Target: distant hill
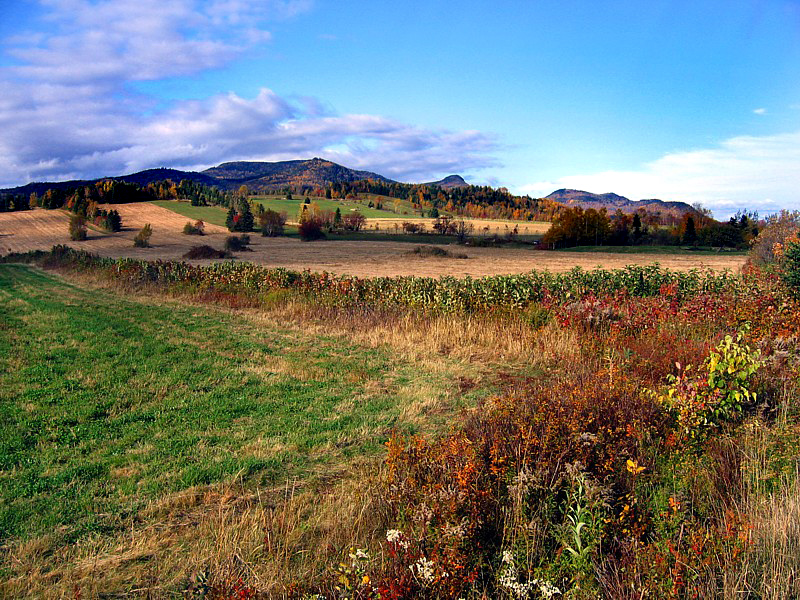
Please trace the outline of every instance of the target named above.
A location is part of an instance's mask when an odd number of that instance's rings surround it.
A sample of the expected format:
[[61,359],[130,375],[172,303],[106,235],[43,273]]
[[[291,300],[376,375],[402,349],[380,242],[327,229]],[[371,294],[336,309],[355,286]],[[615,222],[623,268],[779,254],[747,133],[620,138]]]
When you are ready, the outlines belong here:
[[436,186],[445,189],[467,187],[470,185],[459,175],[455,174],[446,177],[438,181],[425,183],[421,185]]
[[330,183],[352,182],[367,179],[390,183],[394,181],[373,172],[356,170],[319,158],[314,158],[309,160],[299,160],[276,162],[250,162],[244,161],[230,162],[205,170],[201,174],[217,179],[219,185],[230,188],[246,185],[253,190],[275,189],[286,186],[307,186],[323,187]]
[[188,180],[210,186],[215,186],[223,190],[232,190],[246,184],[252,191],[261,191],[279,189],[286,186],[301,186],[324,187],[330,183],[343,183],[369,179],[394,184],[393,180],[372,172],[352,169],[318,158],[308,160],[301,160],[274,162],[230,162],[199,172],[162,168],[150,169],[127,175],[102,177],[90,180],[75,180],[59,182],[36,182],[17,187],[0,190],[3,193],[30,195],[33,191],[40,195],[49,189],[65,189],[88,185],[107,179],[119,180],[144,186],[150,183],[167,179],[177,182]]
[[571,189],[559,189],[548,195],[546,198],[568,206],[578,206],[585,209],[592,208],[598,210],[605,207],[610,215],[620,209],[623,213],[632,213],[642,209],[650,213],[658,213],[680,217],[687,212],[694,214],[697,212],[692,206],[684,202],[674,201],[664,201],[657,199],[646,199],[634,201],[614,193],[596,194],[584,191]]

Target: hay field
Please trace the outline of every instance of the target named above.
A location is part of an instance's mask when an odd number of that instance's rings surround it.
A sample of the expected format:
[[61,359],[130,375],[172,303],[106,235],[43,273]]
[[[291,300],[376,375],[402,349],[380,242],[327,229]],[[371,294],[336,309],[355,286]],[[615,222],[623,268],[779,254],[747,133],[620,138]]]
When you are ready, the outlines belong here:
[[[474,277],[498,274],[522,273],[535,269],[562,272],[577,266],[587,269],[598,267],[616,268],[631,264],[649,264],[657,262],[666,267],[678,270],[701,268],[738,270],[747,258],[741,255],[698,256],[688,255],[575,253],[552,251],[538,251],[531,248],[488,248],[454,247],[455,251],[469,256],[465,260],[442,258],[425,258],[408,255],[415,245],[403,242],[345,241],[323,241],[307,243],[291,238],[265,238],[253,233],[252,252],[241,252],[236,258],[268,266],[300,270],[306,269],[367,277],[401,275]],[[178,259],[194,245],[205,243],[220,249],[229,233],[225,228],[206,224],[207,236],[201,237],[184,235],[181,230],[188,219],[169,210],[149,203],[115,205],[122,218],[124,229],[121,233],[109,234],[89,229],[88,240],[81,242],[71,242],[67,233],[69,217],[66,212],[37,209],[30,211],[0,214],[0,253],[46,250],[57,244],[65,244],[109,257],[130,257],[144,259]],[[143,249],[133,247],[133,237],[146,222],[153,226],[152,247]]]
[[[465,218],[466,222],[472,224],[476,235],[497,235],[502,236],[511,231],[516,227],[519,235],[526,236],[543,235],[551,224],[544,222],[518,222],[484,219],[473,219]],[[436,219],[430,218],[414,218],[388,217],[384,218],[367,218],[366,225],[368,229],[375,229],[376,225],[383,231],[393,231],[396,224],[402,231],[402,224],[406,222],[425,225],[426,231],[431,232]]]

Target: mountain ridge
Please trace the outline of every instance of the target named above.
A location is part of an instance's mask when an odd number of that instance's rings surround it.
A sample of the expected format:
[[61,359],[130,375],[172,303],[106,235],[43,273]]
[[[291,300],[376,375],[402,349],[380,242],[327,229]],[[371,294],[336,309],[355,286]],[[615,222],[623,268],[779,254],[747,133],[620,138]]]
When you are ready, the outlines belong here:
[[685,213],[696,214],[696,209],[687,203],[679,201],[665,201],[658,199],[631,200],[623,196],[613,193],[598,194],[581,190],[562,188],[551,193],[546,198],[567,206],[578,206],[585,209],[591,208],[596,209],[606,208],[612,213],[619,209],[624,213],[630,214],[642,209],[648,212],[657,212],[669,214],[680,217]]

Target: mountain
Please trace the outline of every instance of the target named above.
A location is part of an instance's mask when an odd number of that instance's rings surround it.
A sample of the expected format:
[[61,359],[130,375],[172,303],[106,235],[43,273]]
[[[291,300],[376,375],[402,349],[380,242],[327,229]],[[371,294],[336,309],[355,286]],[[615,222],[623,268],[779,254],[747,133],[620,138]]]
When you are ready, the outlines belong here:
[[658,213],[680,217],[687,212],[693,214],[697,212],[692,206],[684,202],[674,201],[664,201],[657,199],[646,199],[634,201],[614,193],[597,194],[580,190],[568,189],[559,189],[550,194],[546,198],[568,206],[578,206],[585,209],[592,208],[598,210],[605,207],[610,215],[620,209],[623,213],[632,213],[642,209],[650,213]]
[[76,180],[57,182],[35,182],[14,188],[2,189],[0,193],[30,195],[33,191],[40,195],[48,189],[66,189],[92,184],[98,181],[110,179],[139,184],[143,186],[153,182],[169,179],[176,183],[182,180],[189,180],[225,190],[236,189],[242,185],[246,185],[253,191],[275,190],[289,185],[298,186],[323,187],[330,183],[350,182],[369,179],[390,183],[395,181],[372,172],[351,169],[320,158],[314,158],[309,160],[299,160],[275,162],[250,162],[244,161],[224,163],[201,172],[187,171],[164,168],[150,169],[127,175],[103,177],[90,180]]
[[470,185],[459,175],[455,174],[446,177],[438,181],[425,183],[421,185],[433,186],[437,186],[444,189],[448,189],[466,187]]
[[228,189],[245,185],[254,190],[274,189],[286,186],[304,186],[323,187],[329,183],[339,183],[370,179],[393,184],[393,180],[369,171],[354,170],[320,158],[314,158],[310,160],[299,160],[276,162],[250,162],[244,161],[230,162],[205,170],[201,174],[217,179],[219,185]]

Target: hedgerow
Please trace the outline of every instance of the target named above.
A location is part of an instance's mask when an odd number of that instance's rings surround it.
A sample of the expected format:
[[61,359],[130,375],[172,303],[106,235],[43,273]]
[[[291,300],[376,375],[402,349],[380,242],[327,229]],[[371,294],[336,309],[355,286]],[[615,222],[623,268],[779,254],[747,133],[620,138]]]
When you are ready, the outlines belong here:
[[125,284],[191,284],[199,289],[212,289],[257,294],[276,289],[291,289],[312,295],[318,300],[404,306],[448,312],[468,312],[524,308],[534,303],[563,304],[569,300],[622,294],[627,297],[653,297],[661,294],[665,286],[669,286],[675,298],[718,292],[740,285],[740,279],[727,272],[700,271],[674,272],[657,266],[630,266],[617,270],[598,269],[591,271],[576,268],[566,273],[535,271],[525,274],[460,279],[453,277],[432,278],[415,276],[364,278],[326,273],[298,272],[279,268],[271,269],[248,263],[229,261],[202,267],[174,261],[145,261],[126,258],[112,259],[57,245],[47,254],[6,255],[5,261],[43,261],[47,266],[95,270]]

